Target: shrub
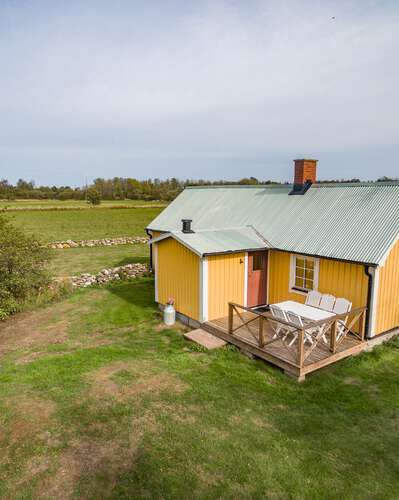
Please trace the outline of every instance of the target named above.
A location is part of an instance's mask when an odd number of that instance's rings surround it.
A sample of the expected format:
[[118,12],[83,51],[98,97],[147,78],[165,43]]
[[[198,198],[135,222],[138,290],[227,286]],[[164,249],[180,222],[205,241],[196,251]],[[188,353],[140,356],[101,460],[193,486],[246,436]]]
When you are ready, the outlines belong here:
[[15,227],[8,219],[0,215],[0,319],[3,319],[12,313],[18,310],[22,302],[37,292],[49,282],[49,276],[46,269],[46,265],[50,257],[49,250],[42,247],[34,237],[26,235],[23,231]]
[[101,196],[99,192],[95,189],[93,188],[89,188],[87,191],[86,196],[87,202],[90,204],[95,205],[99,205],[101,202]]

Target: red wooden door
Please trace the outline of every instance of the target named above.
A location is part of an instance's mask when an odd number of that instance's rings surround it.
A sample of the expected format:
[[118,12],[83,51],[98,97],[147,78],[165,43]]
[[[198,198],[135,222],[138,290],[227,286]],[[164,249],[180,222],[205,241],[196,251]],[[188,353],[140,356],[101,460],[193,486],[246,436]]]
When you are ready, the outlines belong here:
[[247,303],[248,307],[251,307],[266,304],[267,272],[267,252],[250,252],[248,255],[248,269],[247,292]]

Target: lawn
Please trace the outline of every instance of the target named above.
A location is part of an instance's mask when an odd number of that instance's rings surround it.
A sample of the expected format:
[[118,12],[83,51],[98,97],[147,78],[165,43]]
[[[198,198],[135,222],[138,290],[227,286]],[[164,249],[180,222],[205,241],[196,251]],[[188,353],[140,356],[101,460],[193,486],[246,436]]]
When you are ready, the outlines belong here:
[[83,273],[96,273],[105,268],[115,267],[135,262],[145,263],[149,264],[149,248],[147,244],[137,244],[133,245],[106,246],[94,247],[76,248],[57,250],[52,250],[52,259],[50,265],[50,271],[53,276],[70,276]]
[[129,207],[142,206],[166,206],[167,203],[160,201],[130,200],[103,200],[99,206],[94,207],[90,205],[84,200],[67,200],[63,201],[57,200],[37,200],[27,199],[25,200],[0,200],[0,209],[5,208],[12,210],[19,209],[25,210],[50,209],[60,209],[60,210],[77,208],[84,209],[112,208],[119,206]]
[[153,301],[153,281],[148,278],[129,283],[123,282],[109,287],[81,290],[60,302],[36,311],[16,316],[0,327],[0,478],[0,496],[4,498],[210,498],[360,498],[397,498],[399,484],[398,424],[399,392],[399,340],[310,375],[304,384],[299,384],[265,363],[248,359],[231,347],[211,352],[202,351],[182,337],[182,327],[162,328]]
[[7,215],[28,233],[35,234],[44,242],[49,242],[70,239],[76,240],[108,238],[123,236],[132,236],[145,235],[144,227],[156,217],[162,209],[155,208],[110,209],[101,208],[92,210],[46,211],[29,211],[13,212]]

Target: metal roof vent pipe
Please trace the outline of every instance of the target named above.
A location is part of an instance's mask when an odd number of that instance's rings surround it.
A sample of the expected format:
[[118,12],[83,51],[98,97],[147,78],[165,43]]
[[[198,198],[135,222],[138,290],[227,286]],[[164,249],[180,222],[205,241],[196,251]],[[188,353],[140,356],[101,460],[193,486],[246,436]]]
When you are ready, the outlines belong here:
[[190,233],[194,233],[194,232],[191,227],[192,220],[190,219],[182,219],[182,232],[187,234]]

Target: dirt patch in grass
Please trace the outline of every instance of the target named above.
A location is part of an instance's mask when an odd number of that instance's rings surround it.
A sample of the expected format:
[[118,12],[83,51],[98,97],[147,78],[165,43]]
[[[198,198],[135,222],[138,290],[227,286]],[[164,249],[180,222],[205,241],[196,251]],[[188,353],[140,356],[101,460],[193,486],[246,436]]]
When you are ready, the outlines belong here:
[[173,326],[168,326],[163,323],[161,318],[159,318],[159,322],[154,326],[154,331],[160,332],[167,331],[165,332],[172,331],[178,331],[184,333],[191,330],[189,327],[177,321]]
[[23,473],[21,477],[17,480],[15,486],[19,488],[23,487],[24,485],[28,485],[32,481],[38,479],[42,476],[47,474],[51,469],[52,465],[52,461],[50,457],[46,455],[42,455],[40,456],[36,455],[27,461],[23,469]]
[[32,398],[20,396],[16,396],[7,401],[7,405],[12,409],[13,416],[7,433],[10,440],[11,444],[23,444],[22,440],[36,436],[40,433],[41,430],[45,430],[49,424],[52,417],[56,410],[56,404],[52,401],[36,398]]
[[89,374],[90,384],[90,396],[96,398],[106,398],[110,397],[120,401],[136,396],[152,393],[159,393],[165,391],[179,393],[185,391],[185,384],[176,377],[167,373],[153,373],[151,368],[151,363],[135,362],[116,362],[99,369]]
[[348,385],[361,385],[362,383],[362,382],[359,378],[355,377],[348,376],[343,379],[343,382]]
[[87,488],[91,491],[92,482],[95,488],[99,488],[98,478],[101,478],[101,497],[108,497],[116,485],[119,477],[122,473],[135,467],[143,437],[146,432],[157,432],[157,427],[154,416],[146,414],[132,420],[127,439],[119,440],[90,439],[86,438],[72,441],[70,445],[60,456],[54,472],[43,479],[38,485],[36,495],[41,498],[63,499],[75,496],[78,488],[81,498],[91,498],[84,493]]
[[231,416],[228,420],[232,427],[246,427],[250,426],[254,429],[265,431],[271,431],[276,432],[278,431],[277,427],[273,424],[267,416],[263,417],[256,415],[247,415],[249,414],[237,415],[237,414]]
[[60,351],[52,353],[51,353],[47,351],[35,351],[19,357],[15,362],[16,365],[19,365],[28,364],[37,360],[43,357],[50,356],[62,356],[70,352],[68,351]]
[[[56,350],[42,350],[30,352],[21,355],[15,360],[15,364],[18,365],[28,364],[44,357],[59,357],[73,353],[76,349],[84,348],[89,349],[113,344],[113,340],[108,338],[104,338],[99,334],[95,333],[95,334],[86,335],[68,342],[64,350],[63,346]],[[64,344],[60,340],[57,344]]]
[[[0,465],[9,465],[15,461],[15,456],[21,457],[21,461],[26,449],[35,444],[40,447],[50,447],[54,445],[52,434],[49,430],[53,424],[53,416],[56,410],[56,405],[52,401],[36,398],[29,397],[21,394],[6,401],[6,405],[11,411],[10,417],[6,419],[3,425],[3,431],[0,436]],[[25,465],[22,461],[20,468],[21,474],[18,474],[18,484],[23,484],[32,480],[36,474],[40,473],[45,469],[44,465],[39,467],[40,456],[36,455],[34,460],[29,460]],[[13,467],[11,470],[14,473]]]
[[16,350],[35,347],[35,345],[60,343],[66,340],[69,322],[64,315],[73,308],[73,305],[66,303],[62,303],[39,311],[23,313],[16,315],[5,322],[0,324],[0,356]]

